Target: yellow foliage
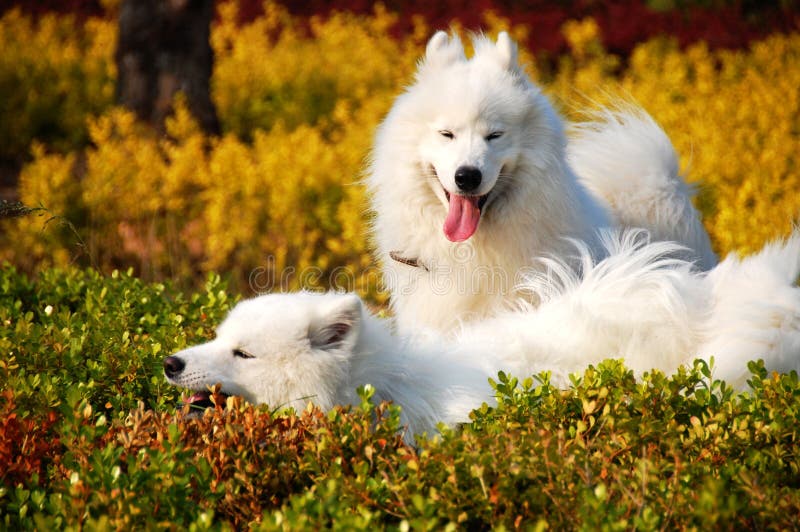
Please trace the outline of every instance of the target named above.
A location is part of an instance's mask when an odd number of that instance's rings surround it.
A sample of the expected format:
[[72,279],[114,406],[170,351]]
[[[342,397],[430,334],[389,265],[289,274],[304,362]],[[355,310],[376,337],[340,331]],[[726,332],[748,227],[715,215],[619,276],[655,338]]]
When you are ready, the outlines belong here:
[[581,59],[590,54],[595,55],[602,52],[600,28],[596,21],[592,18],[587,18],[580,21],[574,20],[566,22],[562,29],[565,38],[572,51],[572,55],[577,59]]
[[386,99],[408,77],[419,50],[412,47],[411,51],[386,35],[395,17],[378,6],[371,18],[336,12],[324,21],[312,17],[308,32],[300,28],[283,7],[268,0],[264,5],[266,15],[242,27],[236,24],[236,3],[220,5],[220,21],[212,33],[212,44],[216,55],[212,94],[226,129],[248,138],[255,128],[269,129],[279,121],[292,130],[302,124],[318,125],[324,132],[333,127],[331,114],[341,102],[354,109],[376,96]]
[[0,16],[0,125],[0,157],[13,157],[25,151],[33,138],[55,142],[60,149],[68,149],[81,145],[85,140],[86,131],[84,125],[87,113],[95,113],[107,107],[113,99],[115,71],[112,58],[116,36],[115,23],[92,18],[78,25],[73,18],[44,15],[35,22],[14,8]]
[[[263,17],[241,28],[235,25],[236,3],[221,3],[219,19],[211,33],[216,56],[212,93],[226,133],[217,139],[203,136],[180,97],[164,138],[142,127],[127,110],[111,109],[96,118],[85,118],[91,145],[84,154],[54,155],[38,145],[20,178],[21,200],[32,206],[40,204],[71,221],[76,231],[46,229],[34,218],[5,222],[1,256],[31,268],[40,263],[68,263],[81,255],[75,246],[80,241],[91,263],[101,267],[134,264],[143,276],[185,278],[212,270],[228,272],[254,290],[336,285],[380,300],[378,274],[369,252],[362,174],[375,128],[411,76],[430,30],[420,20],[412,36],[398,42],[387,34],[394,18],[379,6],[371,16],[340,14],[302,26],[277,4],[267,1]],[[660,122],[674,141],[689,179],[699,187],[699,204],[717,250],[750,252],[776,236],[787,234],[800,211],[800,90],[800,35],[772,36],[743,52],[710,51],[701,43],[682,52],[671,40],[656,39],[638,46],[625,65],[602,48],[598,26],[591,19],[567,24],[563,30],[574,52],[561,58],[551,79],[542,80],[547,91],[570,114],[584,102],[601,103],[616,93],[636,100]],[[62,60],[75,63],[86,54],[94,56],[76,82],[95,84],[93,89],[68,87],[108,99],[108,48],[115,38],[106,22],[91,21],[99,35],[71,37],[53,28],[63,23],[47,19],[37,27],[21,24],[23,36]],[[507,29],[520,40],[531,30],[486,13],[487,33]],[[11,21],[22,20],[13,10],[0,21],[0,42],[8,44]],[[533,64],[535,59],[522,49],[523,62]]]
[[735,250],[746,254],[759,249],[765,241],[789,233],[800,212],[800,90],[800,33],[786,36],[775,35],[754,44],[751,50],[710,52],[702,42],[682,52],[671,40],[656,39],[638,46],[633,52],[627,69],[614,78],[596,66],[611,63],[605,51],[588,63],[560,70],[551,87],[563,101],[575,100],[577,96],[599,102],[607,100],[610,93],[620,93],[637,101],[663,126],[675,144],[687,176],[700,189],[699,204],[716,249],[722,254]]
[[[73,250],[63,242],[76,235],[68,234],[66,221],[81,216],[77,209],[81,192],[81,187],[74,178],[73,170],[76,160],[76,154],[61,155],[48,155],[41,144],[35,144],[32,148],[34,161],[24,168],[20,177],[19,193],[21,201],[28,206],[37,208],[46,205],[48,212],[41,213],[34,218],[20,220],[18,230],[6,227],[8,245],[0,246],[0,259],[10,259],[30,268],[36,265],[42,266],[69,263]],[[54,215],[62,218],[51,219]]]

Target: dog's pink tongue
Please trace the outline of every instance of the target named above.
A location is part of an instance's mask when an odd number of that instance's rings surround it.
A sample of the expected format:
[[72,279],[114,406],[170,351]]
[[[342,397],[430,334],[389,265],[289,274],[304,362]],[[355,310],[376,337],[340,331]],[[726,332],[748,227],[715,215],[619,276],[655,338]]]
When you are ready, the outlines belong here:
[[209,392],[197,392],[192,395],[184,400],[184,402],[190,404],[199,401],[208,399],[210,396]]
[[471,237],[476,231],[480,218],[481,213],[477,204],[479,199],[478,197],[468,197],[455,194],[451,194],[449,202],[449,210],[445,220],[443,229],[446,237],[453,242],[459,242],[464,241]]

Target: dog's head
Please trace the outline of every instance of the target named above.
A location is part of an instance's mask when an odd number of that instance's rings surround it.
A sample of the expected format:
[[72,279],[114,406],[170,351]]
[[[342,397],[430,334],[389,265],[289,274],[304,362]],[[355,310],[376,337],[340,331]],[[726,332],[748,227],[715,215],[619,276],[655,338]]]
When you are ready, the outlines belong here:
[[[552,146],[559,144],[563,132],[553,109],[538,87],[531,83],[518,62],[517,47],[506,32],[501,32],[495,42],[481,35],[473,38],[474,56],[467,61],[460,39],[440,31],[429,40],[424,58],[420,63],[415,83],[409,90],[401,105],[407,105],[406,118],[412,117],[421,128],[417,156],[434,192],[445,207],[444,234],[450,241],[465,241],[475,233],[483,212],[502,200],[502,196],[511,185],[518,167],[537,160],[545,167],[552,157]],[[425,120],[424,128],[419,122]]]
[[277,407],[310,401],[326,409],[334,406],[336,390],[342,386],[348,386],[350,359],[356,346],[362,315],[362,303],[356,295],[298,293],[265,295],[240,302],[217,329],[216,337],[213,341],[185,349],[164,359],[164,373],[169,383],[196,391],[187,401],[197,407],[210,405],[208,387],[219,383],[223,394],[241,396],[249,402]]

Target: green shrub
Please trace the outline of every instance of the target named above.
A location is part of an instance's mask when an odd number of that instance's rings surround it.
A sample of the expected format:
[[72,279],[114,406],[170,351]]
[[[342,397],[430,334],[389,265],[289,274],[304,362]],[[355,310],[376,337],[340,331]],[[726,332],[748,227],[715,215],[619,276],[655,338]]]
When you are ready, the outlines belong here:
[[125,412],[137,407],[140,400],[150,408],[162,407],[177,398],[177,393],[164,382],[161,372],[161,360],[166,354],[207,337],[213,324],[218,323],[230,306],[231,301],[219,276],[209,275],[205,291],[187,298],[164,284],[146,284],[126,273],[114,272],[108,279],[91,270],[81,271],[45,270],[33,281],[9,266],[0,267],[0,359],[0,374],[5,387],[13,390],[22,415],[59,407],[64,402],[66,392],[77,392],[97,412]]
[[167,285],[144,283],[123,272],[105,278],[92,271],[45,270],[33,280],[5,265],[0,274],[0,529],[240,529],[249,526],[257,530],[414,528],[645,529],[792,529],[800,512],[800,386],[797,375],[769,375],[760,363],[751,364],[751,392],[739,393],[711,378],[710,367],[701,361],[668,377],[656,371],[637,380],[620,362],[609,360],[574,377],[570,390],[553,388],[546,373],[519,381],[501,373],[494,384],[498,404],[477,409],[470,424],[418,442],[417,449],[405,445],[399,433],[398,407],[370,404],[371,388],[360,389],[362,404],[325,413],[311,407],[302,412],[273,410],[278,405],[254,407],[231,397],[221,406],[194,417],[178,406],[180,391],[167,386],[161,374],[161,359],[171,351],[208,338],[234,300],[216,275],[209,277],[205,290],[188,298]]

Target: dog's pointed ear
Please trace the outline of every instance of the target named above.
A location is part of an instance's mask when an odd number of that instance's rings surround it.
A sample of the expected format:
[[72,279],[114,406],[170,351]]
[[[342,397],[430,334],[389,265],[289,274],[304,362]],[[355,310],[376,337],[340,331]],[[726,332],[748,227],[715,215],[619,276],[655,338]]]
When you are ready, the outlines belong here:
[[424,61],[422,66],[435,68],[444,67],[459,61],[466,59],[462,43],[459,37],[454,34],[451,39],[445,31],[437,31],[428,42]]
[[326,350],[343,348],[347,348],[353,341],[356,336],[361,320],[362,304],[360,298],[353,293],[335,297],[333,301],[324,305],[318,317],[309,326],[309,339],[313,348]]
[[502,65],[509,70],[514,69],[518,67],[518,49],[516,43],[514,42],[506,31],[501,31],[498,35],[496,43],[496,48]]

